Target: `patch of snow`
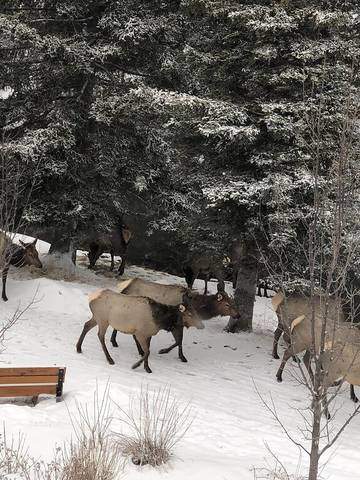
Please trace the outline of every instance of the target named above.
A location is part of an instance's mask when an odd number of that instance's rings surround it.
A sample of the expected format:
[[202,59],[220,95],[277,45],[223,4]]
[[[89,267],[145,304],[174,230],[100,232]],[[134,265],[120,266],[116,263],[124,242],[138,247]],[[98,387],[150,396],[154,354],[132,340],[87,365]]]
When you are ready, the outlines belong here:
[[[272,334],[277,320],[271,308],[270,299],[256,297],[253,333],[228,334],[223,331],[228,319],[216,318],[207,322],[205,330],[188,329],[184,338],[184,352],[188,359],[188,364],[180,363],[175,350],[167,355],[159,355],[157,350],[172,343],[172,337],[163,331],[152,339],[150,361],[153,372],[150,376],[141,367],[134,371],[130,368],[138,356],[131,336],[118,334],[119,349],[112,348],[109,341],[110,329],[106,340],[115,362],[113,366],[107,364],[94,328],[86,337],[83,346],[83,354],[76,354],[75,346],[85,321],[89,318],[87,294],[102,286],[115,289],[118,280],[115,276],[105,277],[88,270],[85,266],[76,267],[78,280],[70,282],[33,275],[30,271],[12,269],[7,287],[9,301],[1,303],[0,322],[4,321],[20,304],[25,305],[37,290],[37,301],[8,334],[5,351],[0,357],[0,367],[15,366],[67,366],[64,388],[64,402],[56,403],[53,397],[43,397],[34,408],[18,400],[0,400],[0,417],[6,427],[7,435],[25,434],[32,455],[50,459],[54,449],[73,434],[69,414],[76,415],[77,403],[91,405],[97,385],[102,390],[109,381],[111,397],[126,410],[130,396],[148,384],[151,389],[169,385],[172,393],[180,402],[191,402],[195,418],[192,426],[185,437],[177,446],[175,455],[168,467],[159,469],[126,465],[126,477],[132,480],[184,479],[188,477],[194,480],[234,480],[253,480],[252,466],[264,466],[267,455],[265,441],[293,473],[296,469],[299,452],[286,438],[281,430],[264,408],[255,390],[255,385],[267,399],[271,393],[283,421],[294,435],[299,438],[298,426],[301,419],[293,408],[306,408],[310,401],[304,386],[298,384],[291,375],[299,369],[291,360],[285,371],[283,384],[276,383],[275,374],[280,362],[271,358]],[[329,479],[353,480],[360,466],[357,443],[358,419],[354,419],[342,436],[325,471]],[[137,276],[162,283],[185,284],[183,278],[133,266],[126,269],[124,278]],[[334,426],[339,426],[354,408],[345,389],[339,400],[343,404],[334,421]],[[38,242],[42,256],[46,255],[48,244]],[[202,291],[204,283],[197,279],[195,287]],[[210,282],[210,290],[216,292],[216,282]]]

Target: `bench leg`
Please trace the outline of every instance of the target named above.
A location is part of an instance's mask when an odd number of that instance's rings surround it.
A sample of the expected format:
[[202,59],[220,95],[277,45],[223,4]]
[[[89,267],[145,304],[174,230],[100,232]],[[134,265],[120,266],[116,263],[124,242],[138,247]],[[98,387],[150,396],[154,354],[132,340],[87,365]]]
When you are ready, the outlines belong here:
[[59,369],[58,384],[57,383],[56,396],[56,402],[58,402],[62,401],[63,388],[63,384],[65,376],[65,369]]

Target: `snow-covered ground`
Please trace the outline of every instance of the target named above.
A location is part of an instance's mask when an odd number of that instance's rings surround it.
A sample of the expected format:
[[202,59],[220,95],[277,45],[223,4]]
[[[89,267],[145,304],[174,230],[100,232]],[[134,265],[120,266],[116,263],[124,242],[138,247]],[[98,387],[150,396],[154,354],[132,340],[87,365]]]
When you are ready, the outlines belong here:
[[[283,422],[297,438],[302,438],[298,427],[304,425],[296,409],[305,409],[309,403],[307,392],[290,374],[299,368],[290,360],[281,385],[276,382],[275,374],[280,362],[271,358],[272,333],[276,322],[269,299],[257,297],[254,318],[254,332],[234,335],[222,332],[228,318],[208,320],[205,330],[186,330],[184,341],[184,352],[189,361],[186,365],[178,360],[176,349],[167,355],[159,355],[156,351],[172,342],[171,334],[162,331],[153,339],[150,363],[153,372],[150,376],[141,367],[134,371],[130,368],[138,356],[131,336],[118,334],[119,349],[113,348],[108,339],[109,349],[116,363],[111,367],[106,361],[94,328],[85,338],[82,355],[76,354],[75,345],[84,323],[89,317],[87,294],[100,286],[116,288],[116,277],[93,273],[82,267],[76,268],[74,281],[56,280],[56,272],[46,258],[47,244],[39,243],[46,268],[42,274],[25,269],[21,270],[12,269],[7,286],[9,301],[1,303],[0,322],[4,321],[20,305],[26,305],[36,291],[36,302],[8,334],[5,351],[0,355],[0,367],[12,366],[67,366],[67,371],[64,389],[64,402],[56,403],[53,397],[45,397],[34,407],[20,400],[12,401],[0,400],[0,419],[4,423],[8,435],[24,432],[32,454],[50,460],[55,446],[70,438],[72,431],[69,413],[76,413],[76,402],[91,404],[96,386],[103,388],[110,381],[111,397],[126,409],[129,397],[148,384],[150,389],[166,385],[171,387],[171,392],[181,402],[191,402],[194,418],[192,426],[183,440],[178,445],[173,459],[167,468],[136,467],[130,463],[126,468],[126,478],[152,480],[162,478],[199,480],[205,478],[212,480],[254,480],[253,467],[261,467],[272,461],[265,445],[269,445],[291,472],[295,472],[299,457],[299,450],[289,442],[278,425],[263,406],[256,389],[266,398],[271,394]],[[330,461],[324,472],[324,478],[339,480],[353,480],[357,477],[360,465],[358,442],[359,419],[355,418],[331,453]],[[164,283],[184,283],[183,279],[136,267],[126,269],[124,277],[138,276]],[[341,408],[331,425],[336,429],[354,409],[346,388],[339,398],[337,406]],[[202,289],[204,283],[198,280],[195,287]],[[303,466],[305,472],[307,459],[303,456]],[[215,290],[217,286],[213,282],[210,287]]]

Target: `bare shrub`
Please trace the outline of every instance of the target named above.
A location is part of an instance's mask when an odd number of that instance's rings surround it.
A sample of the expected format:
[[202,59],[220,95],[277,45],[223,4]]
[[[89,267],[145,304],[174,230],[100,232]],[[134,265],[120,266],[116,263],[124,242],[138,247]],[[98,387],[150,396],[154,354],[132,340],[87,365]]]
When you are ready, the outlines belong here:
[[120,452],[116,441],[110,430],[111,421],[110,410],[109,390],[107,386],[102,398],[99,398],[98,390],[95,391],[92,413],[88,408],[78,405],[77,408],[77,416],[72,419],[75,434],[75,438],[65,447],[62,453],[62,471],[61,480],[114,480],[120,473],[122,465],[119,464]]
[[118,405],[120,413],[120,420],[125,423],[130,430],[131,434],[117,434],[119,447],[125,457],[130,457],[135,465],[149,464],[154,467],[168,462],[175,446],[185,435],[192,423],[190,405],[181,406],[179,402],[171,396],[170,388],[160,388],[151,393],[147,387],[141,390],[139,394],[130,399],[128,411],[126,411]]
[[36,290],[31,300],[27,303],[25,307],[18,306],[13,314],[6,320],[0,326],[0,353],[4,352],[5,347],[4,344],[6,337],[7,332],[15,325],[24,314],[28,310],[37,303],[36,298],[39,290]]
[[254,479],[257,480],[307,480],[306,477],[297,475],[297,474],[292,475],[285,472],[280,468],[275,467],[275,469],[273,470],[265,469],[257,470],[254,475]]
[[101,399],[100,398],[97,389],[94,395],[93,407],[92,411],[78,404],[76,416],[70,416],[74,431],[74,438],[61,448],[57,448],[51,462],[46,462],[34,459],[29,453],[23,436],[21,435],[15,440],[8,441],[4,432],[0,439],[0,480],[15,478],[25,480],[114,480],[119,478],[123,468],[123,462],[119,461],[122,457],[115,439],[110,430],[111,420],[109,406],[109,391],[107,387]]

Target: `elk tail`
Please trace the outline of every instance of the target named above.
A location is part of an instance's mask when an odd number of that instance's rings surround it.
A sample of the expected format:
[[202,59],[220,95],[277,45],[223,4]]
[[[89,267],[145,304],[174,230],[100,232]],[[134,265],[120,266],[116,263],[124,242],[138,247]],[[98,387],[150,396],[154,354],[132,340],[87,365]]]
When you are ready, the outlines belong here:
[[117,289],[118,287],[119,292],[124,294],[128,288],[133,282],[133,281],[137,279],[134,278],[133,278],[126,280],[122,281],[117,284]]
[[302,315],[294,319],[291,323],[290,329],[290,333],[292,333],[295,327],[301,323],[304,320],[305,316],[306,315]]

